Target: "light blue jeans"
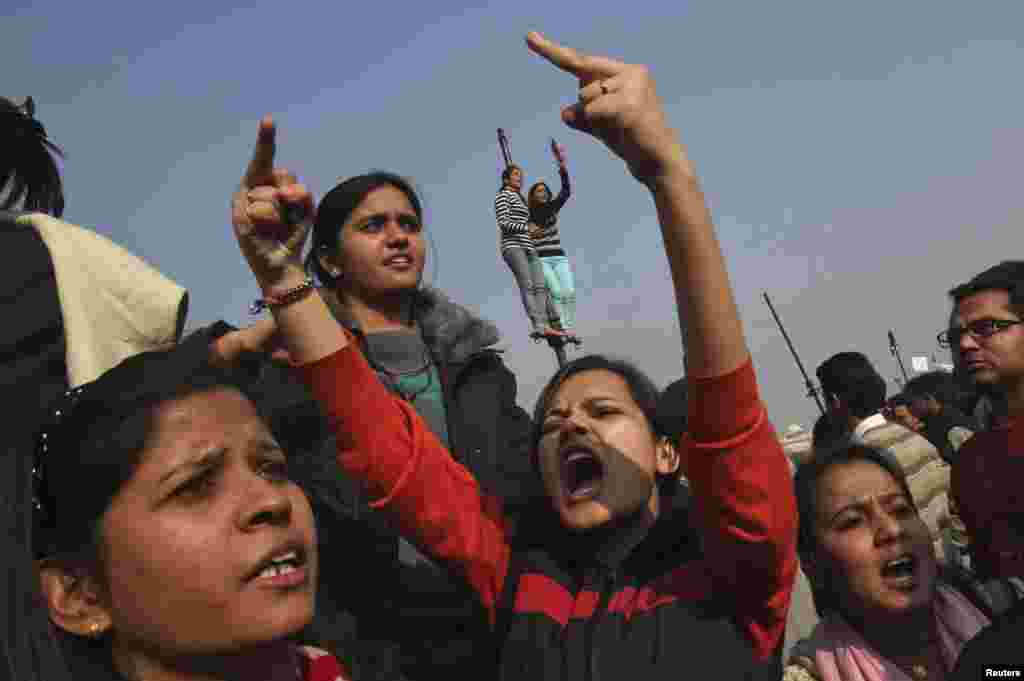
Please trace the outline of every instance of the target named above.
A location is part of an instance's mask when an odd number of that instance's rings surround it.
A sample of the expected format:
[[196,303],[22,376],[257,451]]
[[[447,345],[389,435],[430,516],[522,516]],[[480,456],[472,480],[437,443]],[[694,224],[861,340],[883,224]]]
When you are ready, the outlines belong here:
[[540,258],[544,277],[553,304],[562,323],[562,329],[571,330],[576,324],[576,300],[573,273],[567,256],[547,256]]

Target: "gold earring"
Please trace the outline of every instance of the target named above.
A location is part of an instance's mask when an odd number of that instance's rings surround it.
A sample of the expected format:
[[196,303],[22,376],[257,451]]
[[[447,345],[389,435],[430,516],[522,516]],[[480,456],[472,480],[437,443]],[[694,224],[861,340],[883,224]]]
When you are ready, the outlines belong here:
[[96,622],[91,622],[89,629],[89,635],[93,638],[99,638],[103,633],[103,629],[102,625]]

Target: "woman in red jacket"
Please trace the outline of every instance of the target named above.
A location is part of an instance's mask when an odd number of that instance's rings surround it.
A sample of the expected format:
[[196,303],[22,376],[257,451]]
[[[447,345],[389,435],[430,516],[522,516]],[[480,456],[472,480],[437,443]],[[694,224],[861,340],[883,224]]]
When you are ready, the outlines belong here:
[[[627,365],[598,356],[579,359],[555,375],[539,401],[534,457],[551,505],[511,540],[498,501],[484,494],[466,469],[454,462],[411,407],[387,395],[347,334],[334,323],[322,299],[306,287],[299,254],[306,229],[282,227],[280,205],[308,200],[308,191],[294,182],[275,182],[270,124],[264,122],[247,180],[233,201],[233,222],[239,244],[262,288],[290,350],[338,434],[338,463],[352,476],[363,481],[374,505],[388,513],[409,539],[469,582],[490,612],[501,679],[660,679],[714,672],[722,678],[779,679],[778,655],[795,571],[796,512],[789,467],[762,405],[725,266],[692,164],[667,121],[647,68],[580,54],[533,33],[526,38],[532,50],[580,80],[579,103],[562,110],[563,121],[604,141],[651,193],[659,217],[684,330],[690,397],[688,432],[680,454],[652,414],[650,382]],[[661,494],[682,465],[703,527],[703,557],[695,561],[677,543],[688,528],[679,526]]]

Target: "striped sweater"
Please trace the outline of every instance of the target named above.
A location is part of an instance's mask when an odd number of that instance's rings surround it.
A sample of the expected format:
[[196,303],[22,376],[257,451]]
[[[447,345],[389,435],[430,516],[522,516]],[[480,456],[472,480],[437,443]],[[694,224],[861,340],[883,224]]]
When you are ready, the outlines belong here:
[[495,213],[501,237],[501,251],[504,252],[512,248],[522,248],[535,253],[534,241],[529,234],[528,222],[529,218],[529,211],[523,197],[517,192],[506,186],[499,191],[495,199]]
[[565,256],[560,240],[559,232],[557,227],[558,213],[570,196],[571,192],[569,176],[567,170],[563,168],[559,170],[561,178],[561,189],[559,193],[554,199],[542,204],[534,206],[530,209],[530,220],[541,228],[540,236],[534,241],[539,257]]

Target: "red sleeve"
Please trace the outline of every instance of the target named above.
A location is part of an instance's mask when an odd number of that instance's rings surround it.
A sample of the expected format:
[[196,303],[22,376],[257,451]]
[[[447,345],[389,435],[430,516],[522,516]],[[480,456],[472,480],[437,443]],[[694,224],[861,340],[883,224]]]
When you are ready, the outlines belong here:
[[306,647],[301,650],[304,660],[304,672],[302,676],[303,681],[349,681],[351,678],[348,672],[338,659],[332,655],[321,650]]
[[474,477],[452,457],[411,405],[387,392],[352,340],[345,349],[298,369],[326,413],[332,431],[337,437],[337,460],[346,473],[364,485],[375,508],[384,509],[401,533],[427,554],[452,566],[469,582],[492,615],[507,571],[510,552],[500,501],[482,494]]
[[752,364],[749,359],[743,366],[724,376],[689,380],[689,435],[685,444],[684,471],[689,480],[703,529],[706,567],[716,591],[733,595],[739,621],[763,658],[772,656],[782,642],[791,593],[797,572],[796,544],[797,520],[795,493],[789,465],[760,400]]

